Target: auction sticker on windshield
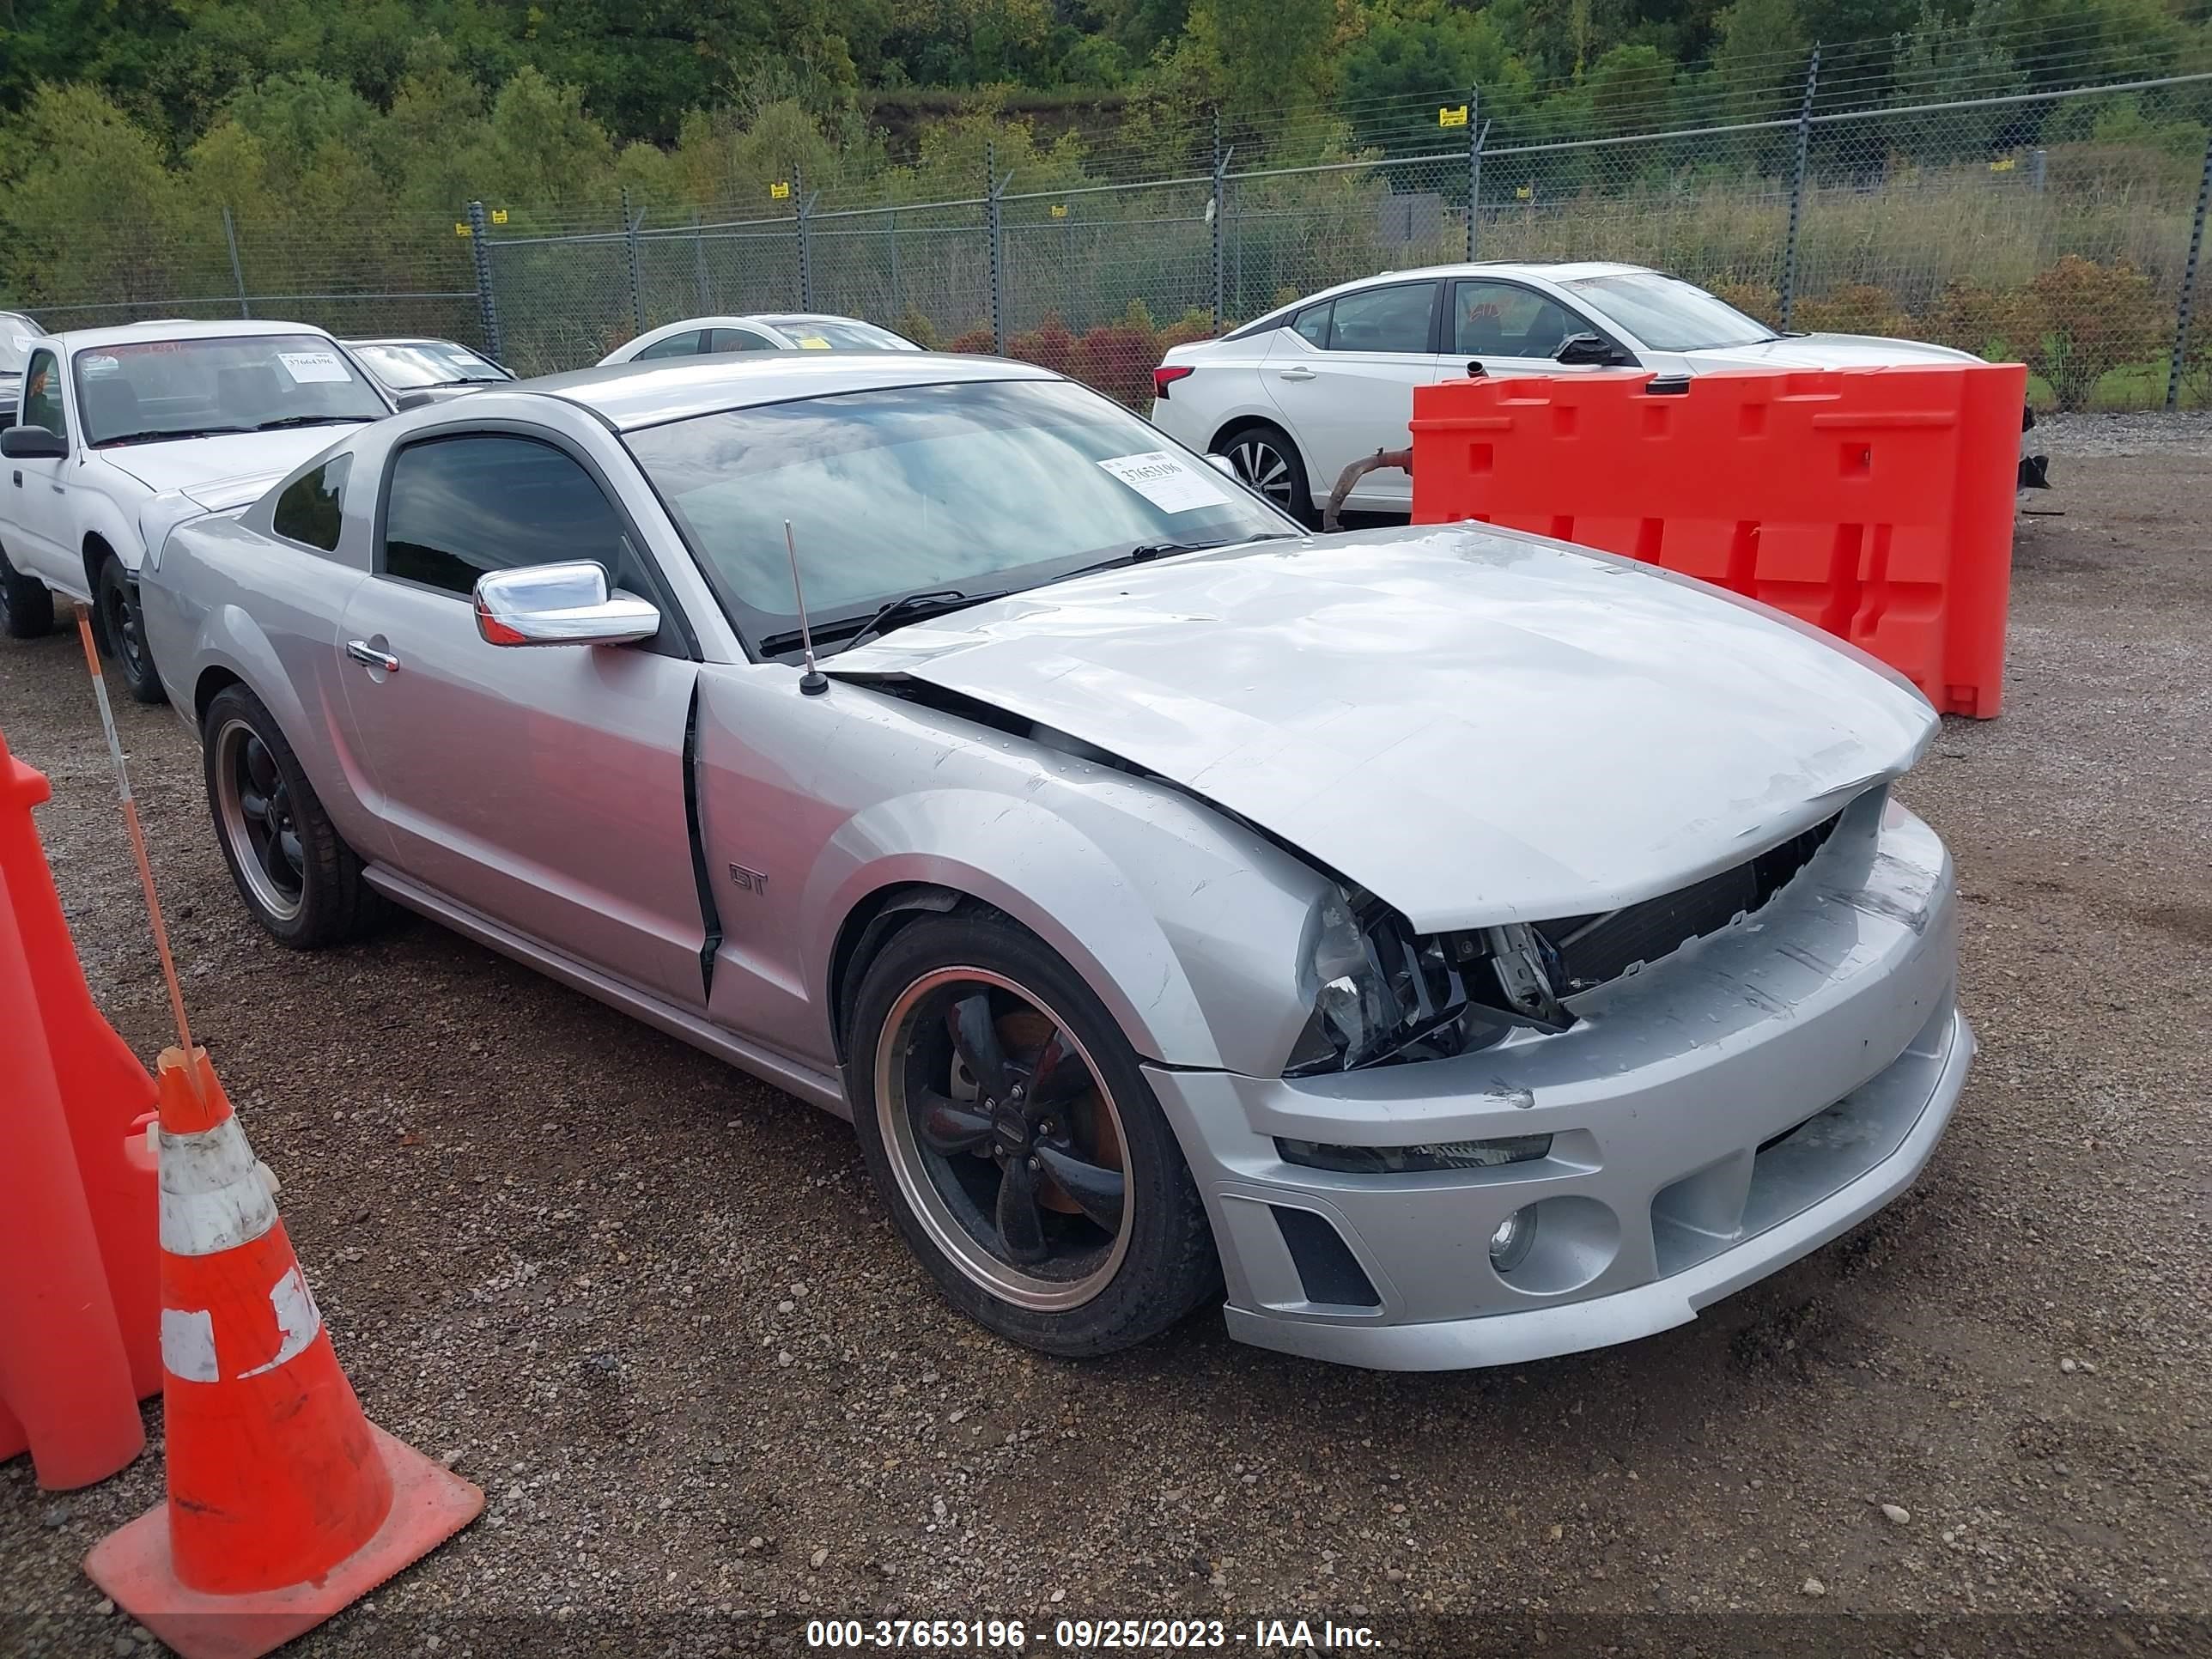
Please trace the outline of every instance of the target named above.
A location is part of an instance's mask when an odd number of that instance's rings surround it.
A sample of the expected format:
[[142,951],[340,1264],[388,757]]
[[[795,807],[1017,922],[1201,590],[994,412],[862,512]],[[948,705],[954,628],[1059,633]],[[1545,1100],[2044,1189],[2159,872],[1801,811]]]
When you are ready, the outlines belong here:
[[1158,451],[1099,460],[1097,464],[1166,513],[1182,513],[1218,505],[1231,499],[1215,480],[1170,452]]
[[279,362],[295,381],[303,383],[331,382],[345,383],[351,378],[334,353],[325,351],[278,352]]

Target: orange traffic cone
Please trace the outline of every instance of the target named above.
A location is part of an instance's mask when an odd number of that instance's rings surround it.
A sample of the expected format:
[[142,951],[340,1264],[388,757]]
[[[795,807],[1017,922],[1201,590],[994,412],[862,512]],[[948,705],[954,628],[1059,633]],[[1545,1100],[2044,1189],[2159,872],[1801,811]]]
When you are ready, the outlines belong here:
[[368,1424],[341,1368],[274,1205],[267,1171],[257,1164],[204,1050],[168,1048],[158,1060],[161,1285],[167,1501],[104,1539],[88,1556],[86,1570],[109,1597],[186,1659],[257,1659],[367,1593],[471,1522],[485,1504],[483,1491]]

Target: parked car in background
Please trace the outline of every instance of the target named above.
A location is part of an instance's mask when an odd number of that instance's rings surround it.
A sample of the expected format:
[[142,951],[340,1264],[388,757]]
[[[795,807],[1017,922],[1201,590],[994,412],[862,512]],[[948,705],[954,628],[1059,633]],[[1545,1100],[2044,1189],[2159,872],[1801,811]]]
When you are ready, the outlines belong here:
[[515,377],[501,366],[467,347],[448,341],[422,337],[347,340],[343,342],[362,368],[396,402],[416,400],[414,393],[435,400],[465,394],[486,386],[512,381]]
[[694,318],[653,330],[621,346],[601,360],[602,367],[628,362],[744,352],[796,349],[844,351],[922,350],[919,343],[878,325],[847,317],[813,313],[764,313],[753,315]]
[[[1172,347],[1154,374],[1153,423],[1191,447],[1228,455],[1241,476],[1279,504],[1304,514],[1325,502],[1346,465],[1376,452],[1408,447],[1413,387],[1465,376],[1475,362],[1488,374],[1550,374],[1637,366],[1665,375],[1692,375],[1719,369],[1797,369],[1981,361],[1951,347],[1874,337],[1779,333],[1686,280],[1626,264],[1492,262],[1395,271],[1328,289],[1209,341]],[[1352,508],[1404,514],[1411,508],[1412,483],[1402,471],[1370,471],[1346,499]]]
[[76,331],[30,341],[16,422],[0,434],[0,628],[15,637],[33,637],[52,627],[53,592],[94,605],[101,643],[132,696],[158,702],[161,685],[140,628],[136,586],[148,532],[145,515],[166,493],[203,508],[243,505],[260,495],[272,478],[330,444],[337,428],[382,418],[392,406],[326,332],[293,322],[160,322]]
[[29,316],[12,312],[0,312],[0,428],[13,422],[19,396],[22,373],[33,340],[44,331]]
[[337,945],[394,899],[853,1121],[898,1231],[951,1302],[997,1333],[1060,1355],[1097,1355],[1146,1339],[1212,1297],[1240,1340],[1338,1361],[1400,1369],[1513,1363],[1659,1331],[1833,1237],[1909,1185],[1953,1113],[1973,1045],[1954,1004],[1956,895],[1942,845],[1890,792],[1937,727],[1927,702],[1864,654],[1763,607],[1644,565],[1475,524],[1307,538],[1287,518],[1114,403],[1037,367],[970,356],[787,353],[552,376],[405,413],[347,434],[242,513],[183,521],[147,566],[145,623],[173,702],[200,735],[216,836],[247,909],[287,945]]

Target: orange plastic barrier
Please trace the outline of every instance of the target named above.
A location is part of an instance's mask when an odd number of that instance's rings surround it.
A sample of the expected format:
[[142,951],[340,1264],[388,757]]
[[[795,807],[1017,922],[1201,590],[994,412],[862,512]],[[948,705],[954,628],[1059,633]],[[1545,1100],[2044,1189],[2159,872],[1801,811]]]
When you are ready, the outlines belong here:
[[126,1466],[144,1445],[137,1400],[160,1391],[155,1176],[143,1131],[155,1101],[154,1082],[99,1012],[83,978],[30,811],[50,794],[45,777],[10,755],[0,738],[0,1250],[9,1266],[0,1273],[0,1461],[31,1450],[39,1484],[52,1490],[90,1485]]
[[1729,373],[1696,376],[1655,392],[1652,374],[1632,371],[1451,381],[1414,390],[1414,522],[1441,523],[1471,519],[1528,530],[1658,564],[1765,602],[1857,645],[1909,677],[1940,710],[1987,719],[2000,710],[2024,367],[1960,364],[1778,374]]
[[483,1491],[368,1423],[342,1368],[273,1202],[272,1182],[255,1158],[204,1052],[167,1048],[160,1057],[161,1345],[164,1366],[167,1500],[104,1538],[87,1557],[87,1573],[118,1604],[186,1659],[255,1659],[328,1618],[465,1527],[483,1508]]

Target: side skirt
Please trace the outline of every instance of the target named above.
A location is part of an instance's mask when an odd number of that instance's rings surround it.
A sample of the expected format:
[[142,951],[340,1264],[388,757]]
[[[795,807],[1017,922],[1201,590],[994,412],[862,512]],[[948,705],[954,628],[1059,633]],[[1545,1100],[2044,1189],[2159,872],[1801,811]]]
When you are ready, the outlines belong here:
[[743,1041],[725,1030],[629,982],[610,976],[550,946],[516,933],[487,917],[379,864],[365,867],[363,877],[378,892],[441,925],[840,1117],[849,1119],[852,1113],[838,1077]]

